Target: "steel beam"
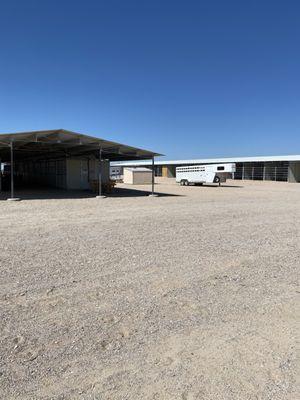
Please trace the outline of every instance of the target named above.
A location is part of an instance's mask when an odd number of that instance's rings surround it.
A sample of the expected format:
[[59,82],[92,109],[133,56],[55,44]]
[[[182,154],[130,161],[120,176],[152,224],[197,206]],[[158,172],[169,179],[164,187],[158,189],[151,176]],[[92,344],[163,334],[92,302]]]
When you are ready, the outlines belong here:
[[99,151],[99,163],[98,180],[98,186],[99,184],[98,192],[98,196],[95,196],[99,199],[101,199],[107,197],[103,195],[102,192],[102,149],[100,146]]
[[10,165],[11,183],[11,197],[6,200],[13,201],[18,201],[21,199],[19,198],[15,198],[14,195],[14,150],[13,141],[11,141],[10,146]]
[[154,161],[154,157],[152,157],[152,177],[151,190],[151,194],[149,196],[153,197],[157,197],[158,195],[154,193],[155,177],[155,172]]

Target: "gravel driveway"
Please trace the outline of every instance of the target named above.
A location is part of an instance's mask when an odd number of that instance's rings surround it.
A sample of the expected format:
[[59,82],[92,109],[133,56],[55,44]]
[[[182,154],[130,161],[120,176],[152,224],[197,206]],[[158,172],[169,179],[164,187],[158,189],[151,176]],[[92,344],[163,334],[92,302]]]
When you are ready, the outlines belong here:
[[[0,398],[4,400],[17,399],[150,400],[258,400],[297,399],[296,374],[296,338],[299,309],[297,305],[300,258],[300,184],[233,181],[223,187],[180,187],[167,181],[156,186],[161,197],[152,198],[121,185],[113,197],[100,200],[71,193],[65,198],[62,192],[56,193],[49,200],[44,192],[38,200],[24,200],[19,203],[0,201],[0,317]],[[148,190],[148,186],[131,189]]]

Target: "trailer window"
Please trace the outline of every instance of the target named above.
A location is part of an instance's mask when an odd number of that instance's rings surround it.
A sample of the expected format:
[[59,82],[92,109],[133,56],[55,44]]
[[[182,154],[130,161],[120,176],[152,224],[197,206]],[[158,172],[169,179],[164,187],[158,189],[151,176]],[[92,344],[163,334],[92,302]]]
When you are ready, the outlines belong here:
[[218,169],[216,170],[221,171],[225,169],[225,167],[224,166],[220,166],[216,168]]

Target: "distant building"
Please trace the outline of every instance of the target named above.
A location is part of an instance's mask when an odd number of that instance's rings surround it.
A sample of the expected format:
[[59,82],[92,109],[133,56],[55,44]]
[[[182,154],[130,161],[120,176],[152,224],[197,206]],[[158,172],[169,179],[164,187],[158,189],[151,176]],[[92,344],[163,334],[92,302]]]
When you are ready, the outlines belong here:
[[143,185],[152,183],[152,171],[148,168],[143,167],[137,168],[133,168],[125,167],[127,168],[123,168],[123,182],[129,184],[137,185],[139,184]]
[[[217,158],[209,159],[172,160],[170,161],[166,161],[156,160],[154,164],[155,171],[155,175],[158,176],[174,178],[176,175],[176,167],[180,166],[189,165],[220,164],[219,163],[236,163],[236,171],[234,174],[233,179],[280,181],[293,182],[300,182],[300,155],[290,155],[288,156],[272,156],[250,157]],[[127,161],[125,162],[120,162],[112,163],[112,166],[121,168],[126,167],[144,167],[151,168],[151,161]]]

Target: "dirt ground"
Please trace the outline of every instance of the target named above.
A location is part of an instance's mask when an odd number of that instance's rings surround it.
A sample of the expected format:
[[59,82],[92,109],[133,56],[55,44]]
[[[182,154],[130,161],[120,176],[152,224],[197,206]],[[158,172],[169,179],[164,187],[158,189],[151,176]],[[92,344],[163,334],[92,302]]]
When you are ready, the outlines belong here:
[[[49,199],[43,192],[36,201],[25,193],[26,200],[16,203],[0,201],[0,313],[0,398],[5,400],[16,399],[151,400],[211,400],[298,399],[296,351],[297,323],[299,319],[299,307],[296,300],[299,295],[300,233],[300,184],[230,181],[225,187],[179,187],[170,180],[155,187],[161,196],[152,198],[120,185],[115,195],[103,200],[71,194],[56,193]],[[130,189],[147,190],[148,186]]]

